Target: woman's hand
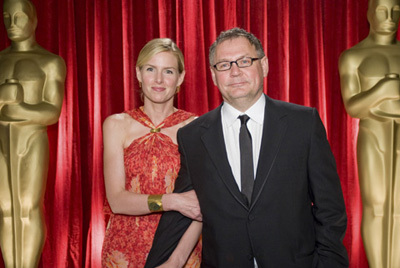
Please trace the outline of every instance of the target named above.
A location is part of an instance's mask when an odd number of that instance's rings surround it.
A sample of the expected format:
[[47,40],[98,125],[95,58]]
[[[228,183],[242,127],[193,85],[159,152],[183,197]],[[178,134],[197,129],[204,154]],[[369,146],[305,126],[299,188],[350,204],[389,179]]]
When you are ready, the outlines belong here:
[[176,194],[178,193],[164,195],[162,200],[163,204],[164,210],[174,210],[179,212],[183,215],[194,220],[198,221],[202,221],[202,215],[200,210],[200,206],[198,201],[197,196],[194,190],[190,190],[190,191],[182,193]]

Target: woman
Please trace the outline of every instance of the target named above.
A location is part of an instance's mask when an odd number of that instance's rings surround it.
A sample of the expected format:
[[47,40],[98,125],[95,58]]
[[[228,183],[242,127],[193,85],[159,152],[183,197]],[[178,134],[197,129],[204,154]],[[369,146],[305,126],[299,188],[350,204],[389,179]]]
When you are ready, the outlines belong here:
[[[173,106],[174,96],[179,90],[185,76],[183,54],[172,40],[167,38],[159,38],[151,41],[143,47],[138,57],[136,68],[136,72],[144,103],[142,107],[119,114],[112,115],[105,120],[103,126],[104,156],[104,175],[107,199],[112,211],[103,246],[102,259],[102,267],[122,267],[131,268],[144,267],[147,255],[151,247],[154,234],[161,216],[160,211],[175,210],[195,220],[201,220],[200,208],[194,191],[181,194],[172,194],[174,183],[180,167],[180,161],[176,138],[177,130],[191,121],[195,118],[194,114],[177,109]],[[200,234],[199,222],[194,221],[194,226],[188,230],[169,261],[174,267],[183,267],[197,241]],[[200,244],[193,251],[185,267],[200,267]]]

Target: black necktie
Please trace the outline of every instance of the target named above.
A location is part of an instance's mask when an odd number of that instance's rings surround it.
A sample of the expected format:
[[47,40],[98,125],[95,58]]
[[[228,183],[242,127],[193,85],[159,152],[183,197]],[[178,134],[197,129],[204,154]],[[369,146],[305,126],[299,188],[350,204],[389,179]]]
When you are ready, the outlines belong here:
[[246,114],[239,116],[239,118],[241,121],[241,126],[239,135],[241,167],[241,191],[246,197],[249,205],[251,201],[251,198],[254,182],[253,159],[252,148],[252,140],[251,135],[247,127],[247,121],[250,119]]

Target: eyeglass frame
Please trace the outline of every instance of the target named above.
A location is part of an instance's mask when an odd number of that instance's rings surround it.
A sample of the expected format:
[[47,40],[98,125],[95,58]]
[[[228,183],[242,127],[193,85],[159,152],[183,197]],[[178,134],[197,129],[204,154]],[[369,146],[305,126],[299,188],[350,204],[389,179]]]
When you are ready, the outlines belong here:
[[[238,68],[246,68],[252,66],[254,61],[256,61],[262,59],[262,58],[243,57],[242,57],[234,61],[222,61],[215,64],[213,66],[216,71],[221,71],[219,72],[226,71],[227,71],[231,69],[234,62],[236,64]],[[238,61],[242,60],[244,59],[250,59],[251,61],[250,65],[246,66],[239,66]],[[230,64],[230,65],[228,69],[220,70],[217,67],[217,65],[221,63],[225,63],[225,62]]]

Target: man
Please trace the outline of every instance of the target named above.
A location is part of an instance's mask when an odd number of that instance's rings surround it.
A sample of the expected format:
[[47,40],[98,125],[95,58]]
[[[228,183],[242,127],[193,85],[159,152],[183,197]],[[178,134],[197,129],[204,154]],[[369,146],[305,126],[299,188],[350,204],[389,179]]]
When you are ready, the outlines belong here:
[[[179,192],[195,189],[203,216],[202,240],[203,238],[202,267],[232,268],[265,267],[344,267],[348,265],[347,254],[342,242],[346,227],[346,216],[343,198],[334,160],[326,137],[325,130],[316,110],[271,99],[263,94],[263,79],[268,74],[268,62],[259,39],[242,29],[235,28],[222,33],[211,47],[209,56],[213,81],[218,87],[225,101],[220,107],[198,118],[178,132],[178,139],[181,156],[181,168],[175,189]],[[166,212],[161,219],[148,259],[147,267],[155,267],[166,260],[191,220],[177,213]],[[247,124],[251,137],[250,155],[241,160],[241,154],[249,149],[241,145],[247,139],[246,121],[237,118],[245,113],[249,118]],[[241,169],[242,164],[252,157],[251,165]]]
[[350,116],[360,119],[357,148],[357,156],[360,188],[363,204],[362,229],[361,227],[364,246],[370,267],[400,267],[400,159],[399,155],[400,147],[399,133],[400,129],[400,77],[400,44],[396,38],[400,14],[400,0],[370,0],[367,15],[370,26],[369,36],[353,47],[343,52],[339,61],[339,68],[341,80],[341,91],[345,107]]
[[35,40],[35,31],[37,23],[36,11],[31,2],[23,0],[5,0],[3,8],[4,21],[8,36],[11,41],[11,46],[0,52],[0,216],[0,244],[4,261],[6,267],[37,267],[45,239],[45,229],[43,215],[43,199],[46,182],[49,152],[46,126],[57,122],[62,106],[66,70],[64,62],[60,57],[49,52],[38,45]]

